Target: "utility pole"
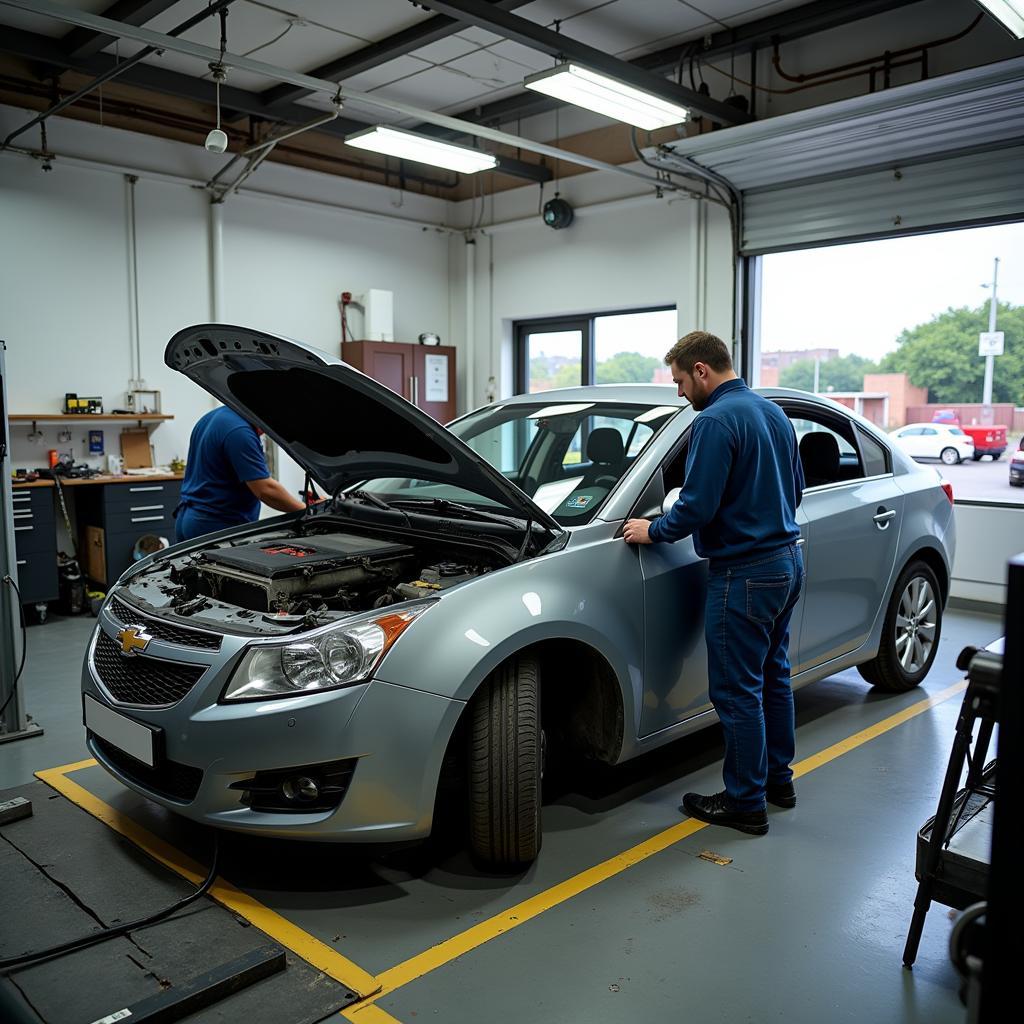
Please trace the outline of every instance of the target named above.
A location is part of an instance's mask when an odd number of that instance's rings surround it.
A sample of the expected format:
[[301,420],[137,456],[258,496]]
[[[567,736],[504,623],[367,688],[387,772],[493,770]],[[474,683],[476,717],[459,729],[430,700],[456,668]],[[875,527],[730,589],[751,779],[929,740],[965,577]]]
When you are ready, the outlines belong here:
[[[986,356],[983,392],[983,406],[990,411],[992,400],[992,393],[994,366],[994,355],[990,354]],[[992,334],[996,329],[997,307],[997,284],[999,260],[997,256],[994,261],[994,267],[991,291],[988,332]]]

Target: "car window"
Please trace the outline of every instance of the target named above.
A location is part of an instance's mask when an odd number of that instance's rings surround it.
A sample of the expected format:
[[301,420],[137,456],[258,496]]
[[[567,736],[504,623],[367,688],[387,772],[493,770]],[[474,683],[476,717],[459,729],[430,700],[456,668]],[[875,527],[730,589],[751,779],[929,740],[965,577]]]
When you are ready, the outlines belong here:
[[948,430],[950,434],[960,436],[966,436],[965,432],[961,429],[957,427],[949,427]]
[[928,436],[933,436],[937,435],[938,431],[936,429],[928,427],[920,428],[920,434]]
[[890,471],[887,452],[884,446],[874,437],[865,430],[858,426],[857,435],[860,445],[864,474],[867,477],[882,475]]
[[[807,488],[858,479],[866,476],[852,422],[835,414],[802,406],[787,407],[782,405],[795,430]],[[831,437],[838,452],[838,460],[827,458],[828,443],[807,440],[812,435],[827,435]]]
[[902,438],[914,436],[920,436],[923,432],[922,428],[906,428],[898,432],[896,436]]
[[[452,423],[449,429],[520,488],[557,521],[568,526],[588,522],[657,431],[680,411],[681,407],[610,401],[582,401],[571,403],[512,403],[487,407]],[[496,504],[451,483],[399,477],[381,477],[359,485],[386,500],[442,498],[491,509]]]

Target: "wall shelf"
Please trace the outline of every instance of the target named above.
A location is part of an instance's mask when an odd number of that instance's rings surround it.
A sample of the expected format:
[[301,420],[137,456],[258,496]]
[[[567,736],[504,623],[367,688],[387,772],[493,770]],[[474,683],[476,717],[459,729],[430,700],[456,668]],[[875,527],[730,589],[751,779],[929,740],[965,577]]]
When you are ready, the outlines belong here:
[[137,423],[141,427],[146,424],[155,424],[175,418],[172,414],[141,413],[73,414],[50,413],[46,414],[11,413],[8,417],[10,423],[31,423],[33,432],[37,429],[37,423],[80,423],[87,422],[100,423],[123,422]]

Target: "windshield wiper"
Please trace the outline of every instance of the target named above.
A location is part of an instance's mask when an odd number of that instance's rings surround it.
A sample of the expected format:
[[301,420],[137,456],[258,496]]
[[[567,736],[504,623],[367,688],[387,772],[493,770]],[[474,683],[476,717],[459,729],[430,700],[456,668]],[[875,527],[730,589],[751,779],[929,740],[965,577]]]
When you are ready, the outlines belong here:
[[402,515],[405,520],[407,526],[411,527],[408,515],[403,509],[397,507],[396,504],[387,502],[371,492],[363,490],[355,490],[343,495],[347,499],[354,498],[383,510],[388,511],[395,511]]
[[522,520],[489,512],[467,505],[441,498],[425,498],[421,499],[401,499],[391,503],[392,507],[409,506],[419,510],[432,510],[442,514],[452,512],[461,513],[475,519],[482,521],[492,522],[521,529]]

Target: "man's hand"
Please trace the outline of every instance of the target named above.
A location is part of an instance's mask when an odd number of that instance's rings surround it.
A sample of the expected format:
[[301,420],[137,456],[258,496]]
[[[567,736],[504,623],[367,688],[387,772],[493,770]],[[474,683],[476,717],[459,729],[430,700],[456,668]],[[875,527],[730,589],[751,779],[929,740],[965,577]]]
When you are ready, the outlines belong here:
[[649,535],[650,523],[647,519],[631,519],[626,522],[624,529],[623,537],[626,542],[630,544],[649,544],[653,543]]

